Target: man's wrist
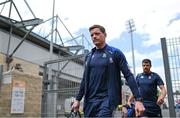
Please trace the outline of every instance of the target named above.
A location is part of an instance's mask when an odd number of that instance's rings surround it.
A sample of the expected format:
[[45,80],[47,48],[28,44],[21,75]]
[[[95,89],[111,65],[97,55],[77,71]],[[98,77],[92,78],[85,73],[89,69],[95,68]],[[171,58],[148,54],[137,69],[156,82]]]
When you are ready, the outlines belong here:
[[80,100],[75,99],[76,102],[80,102]]
[[166,95],[165,93],[161,93],[160,96],[162,96],[164,99]]
[[143,98],[139,97],[140,98],[135,98],[135,101],[143,102]]

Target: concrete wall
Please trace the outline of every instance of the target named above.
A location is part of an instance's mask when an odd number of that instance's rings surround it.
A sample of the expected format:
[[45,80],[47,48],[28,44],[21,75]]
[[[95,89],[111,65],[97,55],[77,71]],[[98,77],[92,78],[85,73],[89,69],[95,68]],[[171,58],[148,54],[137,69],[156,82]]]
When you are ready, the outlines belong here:
[[[13,57],[15,57],[23,59],[34,63],[39,65],[43,65],[45,63],[43,62],[49,61],[50,57],[50,55],[49,50],[46,49],[37,45],[33,44],[33,43],[26,40],[25,40],[17,50],[14,54]],[[0,29],[0,53],[7,54],[8,44],[9,36],[9,32],[4,31]],[[11,40],[9,52],[10,55],[20,42],[22,40],[20,40],[21,38],[15,35],[12,35]],[[58,55],[53,54],[53,59],[58,59]]]
[[[13,59],[19,58],[19,59],[28,61],[34,64],[40,65],[43,66],[45,62],[49,61],[50,59],[50,54],[49,50],[46,49],[37,45],[33,44],[33,43],[26,40],[22,43],[22,44],[13,55]],[[73,75],[73,76],[82,77],[82,75],[81,71],[83,70],[84,66],[73,62],[72,61],[67,64],[67,65],[63,70],[63,72]],[[0,29],[0,53],[3,54],[7,54],[8,44],[9,36],[9,32],[7,32],[3,30]],[[13,50],[14,50],[21,40],[19,39],[21,38],[15,35],[12,35],[11,39],[10,48],[9,54],[11,54]],[[35,73],[35,74],[39,73],[39,70],[36,69],[34,70],[30,69],[32,68],[34,69],[34,67],[28,66],[24,64],[23,67],[24,71],[34,71],[29,73]],[[65,57],[61,56],[60,57],[56,54],[53,54],[52,60],[62,58],[62,59]],[[53,68],[56,70],[58,70],[58,65],[57,63],[53,65]],[[6,62],[5,58],[2,60],[4,64],[5,60]],[[66,62],[61,62],[61,64],[66,64]],[[72,69],[72,67],[76,67],[78,69]],[[16,59],[15,62],[17,62]],[[20,61],[19,63],[21,63]]]

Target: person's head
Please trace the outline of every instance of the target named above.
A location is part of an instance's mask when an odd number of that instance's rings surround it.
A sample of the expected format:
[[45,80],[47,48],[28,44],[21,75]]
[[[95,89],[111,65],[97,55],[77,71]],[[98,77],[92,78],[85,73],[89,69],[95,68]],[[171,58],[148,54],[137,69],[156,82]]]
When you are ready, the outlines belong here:
[[142,62],[143,71],[144,73],[148,73],[152,70],[150,70],[151,66],[151,60],[149,59],[143,59]]
[[93,42],[97,49],[98,48],[103,48],[105,45],[105,40],[107,33],[106,35],[106,31],[104,27],[100,25],[94,25],[90,27],[89,30],[91,37]]

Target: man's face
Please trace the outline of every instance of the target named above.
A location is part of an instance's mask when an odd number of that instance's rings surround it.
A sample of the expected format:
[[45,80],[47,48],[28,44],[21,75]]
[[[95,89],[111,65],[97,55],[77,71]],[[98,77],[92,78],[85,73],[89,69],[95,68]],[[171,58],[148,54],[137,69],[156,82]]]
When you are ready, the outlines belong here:
[[144,63],[142,64],[143,70],[144,73],[149,73],[150,71],[151,66],[150,63]]
[[90,31],[90,32],[92,40],[94,44],[95,46],[96,44],[96,47],[102,48],[103,47],[105,43],[106,33],[102,33],[99,28],[95,28]]

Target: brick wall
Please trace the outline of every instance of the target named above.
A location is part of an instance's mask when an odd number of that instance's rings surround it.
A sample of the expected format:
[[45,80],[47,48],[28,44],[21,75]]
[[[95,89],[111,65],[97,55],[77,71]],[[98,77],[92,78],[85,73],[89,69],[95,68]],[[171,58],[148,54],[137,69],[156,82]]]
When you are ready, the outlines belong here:
[[[13,58],[13,60],[10,64],[10,67],[14,66],[14,68],[17,64],[21,64],[20,65],[24,73],[30,74],[33,75],[39,75],[39,65],[29,62],[28,61],[17,58]],[[0,53],[0,64],[3,64],[4,66],[4,71],[8,70],[7,69],[7,66],[5,62],[6,62],[6,58],[5,55],[4,55]]]
[[[23,60],[18,59],[14,59],[12,63],[14,66],[17,63],[21,65],[23,71],[15,69],[11,72],[12,76],[11,75],[12,79],[7,79],[11,81],[5,81],[4,82],[5,78],[4,79],[2,82],[0,90],[0,117],[40,117],[41,115],[41,102],[42,84],[42,77],[38,75],[39,71],[39,66],[35,64],[30,63]],[[18,80],[26,83],[25,90],[24,112],[25,113],[17,114],[10,114],[11,104],[12,88],[12,80]],[[4,55],[0,54],[0,64],[3,64],[6,69]],[[5,68],[4,71],[6,71]]]

